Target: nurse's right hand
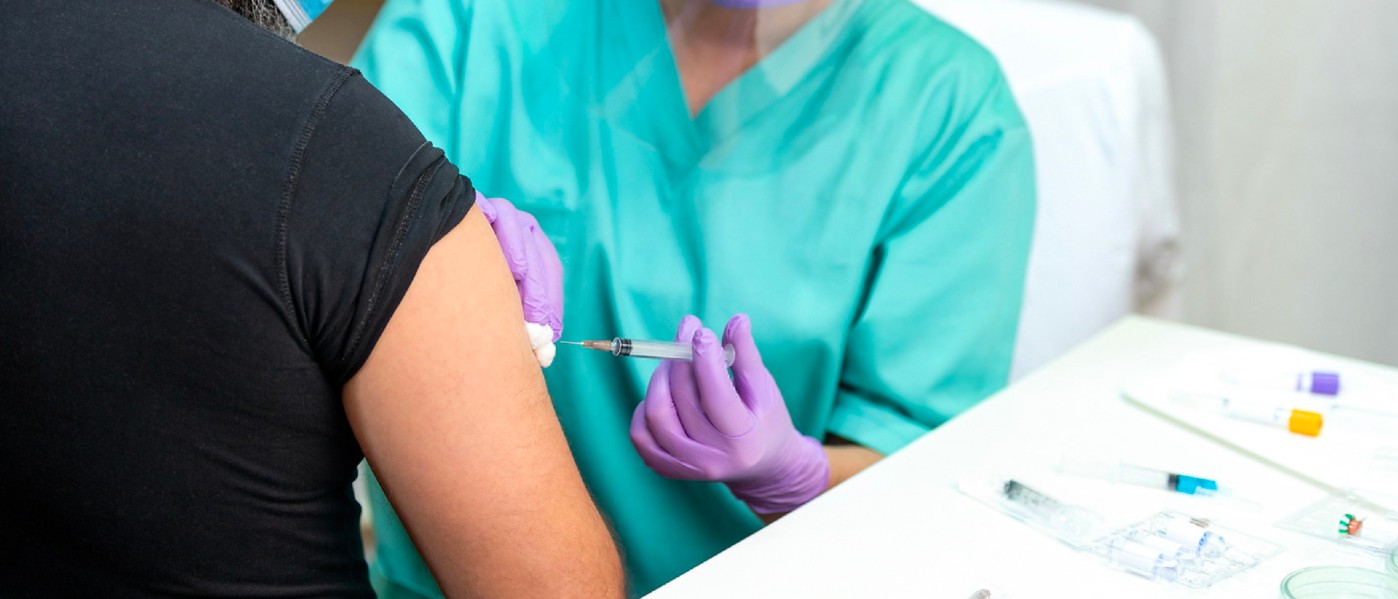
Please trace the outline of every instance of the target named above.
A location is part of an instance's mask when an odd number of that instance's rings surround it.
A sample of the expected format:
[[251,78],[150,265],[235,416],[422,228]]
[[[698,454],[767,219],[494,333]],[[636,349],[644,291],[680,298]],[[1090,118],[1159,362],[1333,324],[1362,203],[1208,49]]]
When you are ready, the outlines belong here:
[[759,514],[778,514],[793,510],[823,492],[830,482],[830,463],[821,443],[796,429],[777,384],[764,365],[753,338],[748,317],[740,314],[729,321],[722,340],[735,348],[731,380],[718,337],[693,316],[683,319],[676,341],[692,344],[693,362],[665,360],[653,375],[644,401],[635,410],[630,430],[632,441],[644,462],[659,474],[674,479],[724,482],[733,494]]
[[494,231],[520,295],[526,329],[536,357],[542,366],[549,367],[556,353],[554,342],[560,338],[563,328],[562,266],[557,252],[532,215],[518,209],[507,200],[498,198],[485,198],[477,191],[476,203]]

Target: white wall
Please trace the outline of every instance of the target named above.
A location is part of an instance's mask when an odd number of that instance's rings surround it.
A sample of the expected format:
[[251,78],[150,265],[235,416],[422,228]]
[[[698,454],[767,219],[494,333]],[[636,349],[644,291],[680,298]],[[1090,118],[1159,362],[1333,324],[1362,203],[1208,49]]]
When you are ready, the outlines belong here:
[[1136,15],[1159,37],[1169,69],[1177,129],[1177,185],[1183,220],[1183,248],[1186,272],[1182,298],[1184,320],[1230,331],[1398,365],[1398,0],[1079,0]]

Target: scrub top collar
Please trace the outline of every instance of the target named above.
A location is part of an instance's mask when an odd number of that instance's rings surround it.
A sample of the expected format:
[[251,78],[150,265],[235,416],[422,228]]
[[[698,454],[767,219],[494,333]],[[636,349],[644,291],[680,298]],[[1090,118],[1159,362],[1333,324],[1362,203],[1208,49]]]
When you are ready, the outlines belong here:
[[713,96],[696,117],[691,117],[659,2],[627,2],[625,7],[616,4],[624,0],[609,0],[603,13],[615,16],[632,15],[621,24],[605,18],[601,22],[618,24],[615,59],[603,61],[603,69],[624,69],[626,73],[603,73],[602,80],[616,82],[603,98],[603,111],[633,133],[656,145],[657,152],[671,167],[692,168],[709,151],[737,133],[811,76],[832,76],[834,57],[853,39],[851,31],[864,0],[837,0],[799,28],[794,34]]

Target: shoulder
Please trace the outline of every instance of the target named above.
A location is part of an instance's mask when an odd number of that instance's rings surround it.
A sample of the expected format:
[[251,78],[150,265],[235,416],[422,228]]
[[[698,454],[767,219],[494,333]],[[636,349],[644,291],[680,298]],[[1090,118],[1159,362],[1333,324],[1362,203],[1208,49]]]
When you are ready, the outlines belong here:
[[1008,96],[1008,87],[999,63],[989,50],[961,30],[907,0],[866,0],[857,23],[860,38],[856,50],[862,60],[880,66],[889,80],[903,82],[905,101],[917,101],[927,108],[929,104],[958,112],[956,108],[972,108],[997,95]]
[[916,69],[928,74],[955,74],[972,81],[979,80],[986,83],[1000,77],[1000,67],[994,56],[981,44],[959,29],[907,0],[865,0],[864,13],[858,24],[864,45],[886,52],[888,59],[903,68]]

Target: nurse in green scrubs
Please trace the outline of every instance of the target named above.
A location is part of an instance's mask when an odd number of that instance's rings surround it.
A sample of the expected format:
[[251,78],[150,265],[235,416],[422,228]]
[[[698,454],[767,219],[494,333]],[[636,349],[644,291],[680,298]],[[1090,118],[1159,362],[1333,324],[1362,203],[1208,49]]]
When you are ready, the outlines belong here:
[[[538,218],[564,262],[565,338],[672,338],[686,313],[717,326],[739,311],[748,313],[757,345],[799,432],[826,443],[833,483],[868,463],[839,459],[841,442],[874,457],[891,453],[1001,388],[1008,380],[1034,214],[1034,174],[1029,133],[994,59],[971,39],[903,0],[586,0],[389,0],[353,62],[488,194],[506,197]],[[584,478],[621,539],[633,594],[647,593],[761,528],[764,521],[719,483],[669,480],[645,466],[627,431],[658,364],[565,347],[544,374]],[[386,596],[440,595],[431,577],[375,485],[376,577]]]

